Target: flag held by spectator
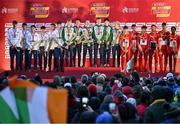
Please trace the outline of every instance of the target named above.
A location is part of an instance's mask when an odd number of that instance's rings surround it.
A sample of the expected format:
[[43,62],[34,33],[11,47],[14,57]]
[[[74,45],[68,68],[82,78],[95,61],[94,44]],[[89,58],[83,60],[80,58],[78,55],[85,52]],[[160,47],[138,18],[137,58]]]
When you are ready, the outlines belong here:
[[0,92],[0,107],[1,105],[0,112],[0,122],[9,123],[66,123],[67,117],[67,91],[65,90],[57,90],[49,88],[41,87],[37,86],[29,81],[26,81],[14,79],[10,81],[9,86]]
[[132,55],[131,59],[128,61],[126,65],[125,72],[130,72],[132,69],[133,64],[134,60],[134,55]]

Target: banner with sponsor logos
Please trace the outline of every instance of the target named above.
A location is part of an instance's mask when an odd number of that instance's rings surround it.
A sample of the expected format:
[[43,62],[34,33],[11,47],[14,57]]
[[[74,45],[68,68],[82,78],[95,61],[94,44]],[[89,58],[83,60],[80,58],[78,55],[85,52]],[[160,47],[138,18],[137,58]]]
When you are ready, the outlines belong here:
[[73,20],[76,18],[80,18],[83,22],[88,19],[94,22],[96,17],[105,18],[109,18],[111,22],[116,21],[120,21],[122,26],[125,25],[129,26],[133,23],[137,24],[139,30],[141,26],[145,24],[149,26],[154,23],[157,24],[159,31],[162,22],[168,22],[168,30],[172,26],[176,26],[179,34],[180,30],[180,14],[177,13],[180,11],[180,0],[65,0],[7,0],[1,0],[0,9],[0,25],[1,29],[0,32],[0,42],[1,40],[0,49],[0,58],[2,58],[0,62],[0,68],[4,70],[9,70],[9,49],[7,39],[7,30],[13,25],[9,24],[14,20],[16,20],[21,23],[17,26],[20,27],[22,22],[27,22],[29,26],[35,23],[38,28],[42,25],[50,26],[48,24],[52,22],[56,22],[59,20],[63,22],[68,18],[72,18]]

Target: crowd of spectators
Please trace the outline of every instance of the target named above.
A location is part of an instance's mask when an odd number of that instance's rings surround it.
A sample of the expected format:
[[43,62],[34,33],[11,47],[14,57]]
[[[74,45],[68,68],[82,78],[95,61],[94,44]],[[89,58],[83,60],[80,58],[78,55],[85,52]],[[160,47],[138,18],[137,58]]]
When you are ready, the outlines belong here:
[[[180,122],[180,75],[175,77],[172,73],[168,73],[164,76],[160,77],[140,77],[138,72],[133,72],[127,76],[123,74],[114,74],[111,78],[107,78],[105,74],[94,72],[89,76],[85,74],[82,75],[80,80],[75,77],[77,76],[68,77],[70,76],[61,76],[55,75],[52,82],[44,82],[38,74],[35,75],[34,78],[30,79],[24,75],[20,75],[17,79],[26,80],[30,80],[34,83],[40,86],[49,87],[53,88],[60,89],[64,88],[68,90],[68,115],[67,122],[70,123],[128,123],[171,123]],[[7,86],[8,86],[8,73],[4,73],[4,74],[1,78],[1,90]]]

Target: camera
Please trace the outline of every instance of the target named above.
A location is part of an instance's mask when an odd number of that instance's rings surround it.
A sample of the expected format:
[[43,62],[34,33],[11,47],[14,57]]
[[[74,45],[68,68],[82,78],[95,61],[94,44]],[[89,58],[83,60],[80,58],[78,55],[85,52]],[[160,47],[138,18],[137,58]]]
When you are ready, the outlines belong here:
[[88,98],[87,97],[83,97],[82,100],[82,105],[85,109],[87,106],[88,102]]
[[109,110],[112,114],[116,112],[116,104],[112,102],[113,103],[109,103]]

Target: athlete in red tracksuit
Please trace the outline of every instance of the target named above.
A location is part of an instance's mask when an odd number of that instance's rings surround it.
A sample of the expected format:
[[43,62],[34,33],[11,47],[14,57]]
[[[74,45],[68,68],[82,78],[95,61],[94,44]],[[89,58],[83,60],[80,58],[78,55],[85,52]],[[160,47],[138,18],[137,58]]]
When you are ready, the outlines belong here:
[[149,41],[149,35],[146,31],[147,27],[145,25],[141,27],[141,33],[139,35],[138,39],[139,43],[138,48],[139,46],[139,68],[140,72],[144,72],[148,70],[148,55]]
[[175,71],[176,67],[176,64],[178,52],[179,48],[180,36],[176,34],[176,28],[175,27],[171,27],[171,33],[169,37],[169,45],[168,49],[169,55],[169,64],[170,70],[171,72],[175,72],[176,70]]
[[130,50],[132,46],[131,41],[130,33],[128,31],[128,27],[126,26],[123,27],[123,32],[120,37],[120,41],[121,53],[121,62],[122,62],[121,66],[122,70],[124,70],[126,66],[126,64],[129,60],[131,55],[129,54],[131,54]]
[[132,47],[130,51],[131,52],[130,56],[131,54],[130,59],[132,56],[133,55],[134,55],[134,59],[133,70],[136,70],[137,68],[137,63],[138,49],[138,36],[139,34],[136,30],[136,26],[134,23],[131,27],[132,31],[131,30],[130,35],[132,42]]
[[[166,72],[167,65],[168,55],[168,38],[170,34],[170,33],[168,30],[167,32],[166,23],[162,23],[162,29],[159,33],[158,31],[159,36],[158,40],[159,44],[159,58],[160,72],[164,72],[162,71]],[[164,60],[163,58],[164,56]]]
[[155,72],[159,72],[157,71],[158,67],[158,48],[157,50],[158,46],[158,33],[156,31],[156,25],[152,25],[151,28],[151,32],[149,34],[150,38],[148,39],[150,40],[149,44],[150,42],[149,47],[149,69],[152,73],[152,62],[154,56],[155,62]]

